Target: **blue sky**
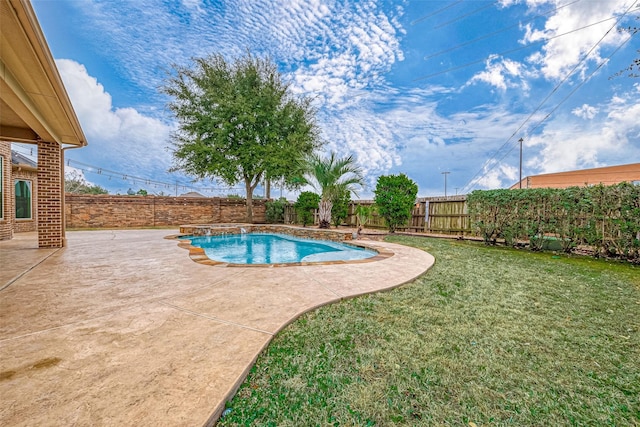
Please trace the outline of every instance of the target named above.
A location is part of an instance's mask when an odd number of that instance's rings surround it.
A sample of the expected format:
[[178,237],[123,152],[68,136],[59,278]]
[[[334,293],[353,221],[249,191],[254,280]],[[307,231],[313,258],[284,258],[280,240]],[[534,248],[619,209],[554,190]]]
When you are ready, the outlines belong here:
[[621,26],[639,26],[640,4],[637,0],[368,1],[256,0],[222,2],[211,0],[31,0],[90,146],[66,152],[70,168],[82,169],[87,180],[123,194],[128,188],[173,194],[175,189],[157,183],[180,183],[179,194],[198,187],[205,196],[243,192],[208,181],[191,183],[189,177],[167,172],[172,163],[169,135],[176,124],[166,106],[167,100],[158,90],[172,64],[188,65],[191,58],[219,52],[230,60],[250,49],[254,54],[272,56],[295,93],[314,97],[326,150],[343,155],[353,154],[366,172],[368,186],[359,197],[370,198],[379,175],[404,173],[418,183],[420,196],[443,196],[446,171],[448,195],[478,189],[506,187],[518,181],[519,138],[523,138],[523,176],[574,169],[640,162],[640,78],[611,77],[639,55],[640,37],[615,30]]

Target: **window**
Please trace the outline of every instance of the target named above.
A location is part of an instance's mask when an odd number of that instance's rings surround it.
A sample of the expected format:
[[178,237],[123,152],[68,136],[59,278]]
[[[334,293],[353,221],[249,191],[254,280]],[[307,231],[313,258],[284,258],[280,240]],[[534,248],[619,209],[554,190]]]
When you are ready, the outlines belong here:
[[16,219],[32,219],[31,210],[32,203],[31,190],[31,181],[21,180],[15,180],[15,199]]

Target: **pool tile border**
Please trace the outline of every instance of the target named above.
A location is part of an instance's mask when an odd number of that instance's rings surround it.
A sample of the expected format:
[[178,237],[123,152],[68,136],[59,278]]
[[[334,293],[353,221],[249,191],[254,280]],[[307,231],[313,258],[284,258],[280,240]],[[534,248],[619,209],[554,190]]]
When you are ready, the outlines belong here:
[[[375,262],[390,258],[394,255],[392,251],[368,245],[362,241],[356,241],[352,239],[352,234],[335,230],[325,230],[273,225],[259,226],[239,224],[229,225],[223,224],[219,226],[213,225],[180,226],[180,234],[169,235],[164,238],[179,240],[178,247],[188,250],[189,256],[193,261],[204,265],[220,267],[267,268],[278,268],[285,267],[357,264]],[[218,233],[208,234],[213,235],[225,233],[231,234],[240,234],[240,229],[248,228],[250,232],[274,232],[293,235],[297,237],[303,237],[300,235],[312,235],[328,240],[339,241],[343,243],[374,251],[378,254],[369,258],[357,260],[347,260],[286,263],[268,264],[245,264],[229,263],[210,259],[202,248],[191,245],[191,240],[184,237],[205,235],[206,230],[225,230]],[[233,233],[229,233],[230,230],[237,231]],[[341,234],[344,238],[340,239]]]

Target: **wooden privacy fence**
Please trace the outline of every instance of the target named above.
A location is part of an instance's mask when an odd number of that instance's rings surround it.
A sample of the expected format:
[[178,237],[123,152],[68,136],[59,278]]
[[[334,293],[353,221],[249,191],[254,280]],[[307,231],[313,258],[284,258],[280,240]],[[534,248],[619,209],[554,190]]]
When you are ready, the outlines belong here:
[[467,235],[471,233],[470,223],[466,200],[466,195],[460,196],[423,198],[418,201],[422,204],[426,204],[426,209],[428,213],[424,230],[428,233],[454,235]]
[[[470,224],[465,195],[457,196],[419,198],[413,208],[410,221],[402,227],[398,227],[398,231],[433,233],[431,234],[465,235],[471,234]],[[356,209],[358,205],[370,206],[375,203],[371,200],[363,200],[350,203],[347,217],[342,223],[347,226],[357,227]],[[384,219],[375,212],[364,227],[376,229],[387,229]],[[296,211],[293,204],[285,205],[284,222],[290,224],[298,223]],[[319,224],[317,210],[314,214],[314,225]]]

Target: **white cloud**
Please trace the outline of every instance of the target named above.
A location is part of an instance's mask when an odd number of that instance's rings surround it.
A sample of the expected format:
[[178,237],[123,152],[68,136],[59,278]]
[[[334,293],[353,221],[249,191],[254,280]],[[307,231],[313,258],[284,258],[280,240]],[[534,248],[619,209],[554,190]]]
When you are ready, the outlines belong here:
[[203,14],[204,12],[205,14],[203,6],[204,8],[203,0],[181,0],[182,5],[186,8],[194,13],[199,14]]
[[[544,28],[534,29],[528,26],[524,42],[533,42],[547,39],[540,51],[528,57],[530,62],[539,66],[544,77],[553,80],[560,80],[588,54],[588,60],[577,68],[584,73],[589,62],[598,63],[602,62],[601,53],[603,48],[617,45],[626,37],[613,29],[601,42],[602,37],[611,29],[615,27],[615,20],[606,20],[618,15],[627,9],[629,5],[627,0],[580,1],[572,3],[565,7],[558,7],[567,3],[561,0],[546,1],[528,0],[527,4],[534,10],[542,4],[548,7],[552,5],[559,8],[545,21]],[[577,30],[587,25],[585,29]]]
[[[144,0],[116,4],[92,2],[78,4],[91,19],[97,44],[103,37],[113,49],[113,59],[121,73],[144,87],[158,87],[162,74],[158,71],[172,63],[185,64],[188,56],[202,56],[219,51],[228,59],[243,54],[246,48],[259,55],[269,54],[283,66],[283,72],[295,93],[313,97],[326,138],[344,154],[350,149],[369,171],[383,171],[399,162],[389,125],[374,111],[360,103],[360,93],[385,86],[385,75],[395,63],[404,59],[399,39],[403,32],[397,18],[404,12],[400,5],[386,12],[373,1],[348,2],[344,1],[325,2],[318,0],[240,1],[203,7],[199,0],[183,0],[182,5],[189,11],[197,10],[205,12],[189,15],[189,32],[181,25],[170,5]],[[102,112],[111,110],[111,101],[107,93],[95,82],[84,82],[93,88],[92,93],[95,98],[90,100],[84,94],[79,102],[100,106],[99,111],[82,110],[87,128],[104,133],[137,120],[145,120],[137,111],[114,110],[105,118],[101,118]],[[130,134],[140,127],[129,126]],[[156,130],[154,123],[145,123]],[[127,20],[118,19],[125,13]]]
[[439,112],[440,106],[433,95],[415,90],[405,94],[393,104],[393,108],[383,114],[394,141],[402,141],[394,153],[400,157],[400,162],[392,168],[392,173],[403,172],[416,179],[422,195],[442,194],[442,178],[439,174],[444,171],[449,171],[449,189],[453,195],[455,188],[461,189],[473,176],[487,159],[488,153],[497,153],[498,160],[487,163],[478,174],[478,179],[474,182],[475,188],[496,188],[512,184],[514,175],[505,161],[501,161],[504,153],[500,150],[502,146],[523,119],[524,115],[510,112],[503,106],[484,106],[476,110],[456,113],[445,117]]
[[489,170],[488,170],[477,180],[475,182],[478,187],[484,189],[494,189],[503,188],[506,182],[512,183],[518,179],[519,168],[506,164],[501,164]]
[[593,119],[597,114],[599,110],[596,108],[587,104],[584,104],[580,107],[578,107],[572,110],[572,114],[573,114],[578,117],[585,119]]
[[[167,3],[162,4],[152,0],[139,0],[135,2],[101,2],[84,1],[77,4],[90,19],[92,36],[97,46],[108,43],[111,47],[113,64],[124,75],[144,87],[156,88],[163,77],[162,70],[173,63],[184,64],[192,57],[202,57],[217,51],[229,57],[243,54],[248,47],[257,54],[271,54],[275,60],[287,64],[292,72],[305,62],[294,79],[302,88],[327,89],[337,88],[337,98],[329,95],[325,98],[336,102],[340,95],[340,85],[335,85],[338,78],[345,87],[351,87],[381,81],[381,72],[386,72],[395,61],[404,59],[397,36],[403,32],[395,18],[403,13],[399,7],[389,17],[373,1],[351,2],[296,1],[248,0],[203,6],[202,0],[183,0],[180,7]],[[191,14],[187,30],[175,14],[184,14],[182,9],[199,12]],[[119,18],[126,14],[126,21]]]
[[575,110],[586,111],[588,115],[593,111],[599,110],[606,111],[606,117],[601,121],[592,121],[586,127],[583,121],[578,122],[572,121],[567,117],[558,117],[547,125],[541,134],[531,137],[527,145],[538,151],[527,164],[531,168],[540,173],[546,173],[586,168],[599,166],[604,163],[609,164],[622,164],[629,163],[629,159],[637,159],[640,155],[640,147],[637,142],[640,135],[640,104],[634,94],[629,94],[624,97],[614,96],[608,105],[602,105],[597,108],[584,106],[572,111],[576,116]]
[[84,172],[80,169],[68,165],[64,165],[64,173],[65,179],[76,180],[86,185],[94,185],[86,179]]
[[[306,61],[295,71],[293,79],[298,91],[311,95],[318,95],[318,101],[323,105],[327,104],[331,108],[342,107],[353,92],[368,87],[374,87],[384,83],[383,76],[395,62],[404,59],[398,36],[400,30],[392,17],[383,14],[369,3],[359,3],[352,6],[347,5],[335,6],[330,15],[323,16],[322,24],[310,29],[315,32],[306,35],[308,44],[321,36],[324,48],[314,51],[307,51]],[[287,23],[279,23],[280,28]]]
[[478,82],[483,82],[503,91],[509,88],[519,88],[527,93],[528,90],[528,84],[524,78],[531,74],[525,72],[523,64],[506,58],[502,58],[492,54],[485,62],[485,70],[474,75],[467,84],[468,85]]
[[171,161],[170,155],[166,150],[171,129],[168,125],[154,118],[143,115],[133,108],[113,108],[111,96],[97,80],[88,74],[84,66],[72,60],[58,59],[56,63],[77,115],[88,140],[89,146],[79,151],[78,155],[83,157],[90,156],[95,159],[106,160],[117,166],[117,170],[134,175],[139,171],[165,171],[169,168]]
[[354,154],[365,172],[371,175],[383,173],[394,165],[398,165],[401,161],[394,139],[392,127],[388,121],[366,108],[358,108],[354,107],[333,113],[331,117],[325,117],[325,122],[333,123],[333,126],[324,126],[324,136],[328,143],[326,147],[327,151],[335,151],[343,155]]

